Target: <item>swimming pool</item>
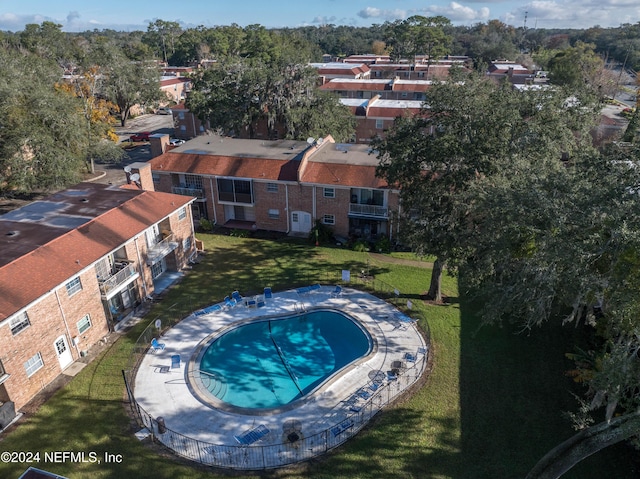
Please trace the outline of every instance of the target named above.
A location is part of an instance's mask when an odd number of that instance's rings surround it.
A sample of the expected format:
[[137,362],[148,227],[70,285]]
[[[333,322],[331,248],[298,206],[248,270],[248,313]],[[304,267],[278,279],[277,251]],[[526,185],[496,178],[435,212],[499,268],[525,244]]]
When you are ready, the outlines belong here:
[[304,397],[329,380],[346,367],[359,359],[367,356],[372,351],[372,339],[368,332],[354,319],[339,311],[323,309],[285,317],[275,317],[247,322],[206,340],[194,365],[193,375],[198,391],[206,397],[233,407],[258,410],[277,408],[288,405]]

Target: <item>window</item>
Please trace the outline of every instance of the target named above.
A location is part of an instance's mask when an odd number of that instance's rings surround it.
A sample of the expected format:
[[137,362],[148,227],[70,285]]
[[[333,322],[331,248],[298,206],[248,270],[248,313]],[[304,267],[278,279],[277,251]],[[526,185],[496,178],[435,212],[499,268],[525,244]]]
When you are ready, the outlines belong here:
[[160,182],[160,174],[156,173],[157,172],[152,172],[152,180],[154,184],[154,185],[158,185]]
[[29,326],[30,326],[30,322],[26,312],[24,312],[19,315],[13,318],[10,322],[10,327],[12,335],[16,335],[23,330]]
[[183,240],[183,250],[184,252],[188,252],[191,248],[191,237],[189,236]]
[[272,219],[279,219],[280,215],[279,214],[279,210],[277,209],[269,209],[268,212],[268,217]]
[[65,284],[67,291],[69,297],[70,295],[70,297],[76,293],[82,290],[82,285],[79,277],[77,277]]
[[184,120],[185,119],[185,115],[184,111],[180,111],[178,114],[178,118],[181,120]]
[[335,223],[335,216],[333,215],[324,215],[323,218],[322,223],[325,224],[330,225],[334,225]]
[[246,203],[248,204],[253,203],[252,188],[252,183],[246,180],[242,180],[219,178],[217,180],[218,194],[219,200],[222,201],[240,203]]
[[185,173],[184,180],[187,187],[187,188],[198,189],[203,189],[202,177],[198,175],[186,174]]
[[39,352],[24,363],[24,367],[28,377],[32,375],[44,365],[40,352]]
[[333,188],[324,188],[323,191],[323,196],[327,198],[335,198],[335,189]]
[[268,192],[278,192],[278,184],[276,183],[267,183],[267,188],[266,188]]
[[185,219],[187,215],[186,208],[187,207],[183,207],[179,210],[178,215],[178,219],[181,220]]
[[89,314],[87,314],[80,320],[77,323],[78,330],[80,334],[84,333],[86,331],[92,326]]
[[378,129],[383,129],[384,125],[384,123],[382,119],[376,119],[375,128]]

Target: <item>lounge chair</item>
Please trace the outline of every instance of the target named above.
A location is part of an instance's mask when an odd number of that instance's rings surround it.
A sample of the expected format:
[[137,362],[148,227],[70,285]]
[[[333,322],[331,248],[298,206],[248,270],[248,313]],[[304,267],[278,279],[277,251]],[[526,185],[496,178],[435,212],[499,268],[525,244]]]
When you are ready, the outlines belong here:
[[257,301],[255,297],[253,298],[251,298],[247,299],[246,304],[246,306],[250,308],[254,308],[257,307]]
[[417,358],[416,355],[408,352],[404,354],[404,359],[409,362],[415,363]]
[[234,299],[232,299],[228,296],[227,295],[224,299],[225,306],[229,307],[230,308],[234,307],[237,303],[238,302]]
[[175,354],[177,355],[172,355],[171,360],[171,368],[179,368],[180,366],[181,358],[179,354]]
[[234,300],[238,303],[242,302],[242,297],[238,291],[237,290],[233,292],[232,295],[231,295]]
[[339,285],[337,285],[333,291],[331,293],[331,297],[337,297],[341,295],[342,291],[342,287]]
[[365,400],[368,400],[370,397],[371,399],[371,394],[362,389],[356,392],[356,395],[361,398]]
[[261,424],[254,428],[240,435],[234,435],[234,437],[239,444],[244,445],[248,445],[252,444],[267,435],[270,431],[265,425]]
[[310,286],[309,285],[309,290],[312,291],[319,290],[321,287],[321,285],[317,283]]
[[265,287],[264,290],[264,298],[267,299],[271,299],[272,297],[272,291],[271,287]]
[[155,338],[153,338],[151,342],[151,345],[154,350],[154,351],[163,350],[165,349],[165,343],[161,343]]
[[260,308],[265,306],[265,299],[263,298],[258,298],[257,301],[257,308]]
[[354,426],[354,421],[350,419],[346,419],[332,428],[331,427],[331,431],[334,437],[337,436],[343,432]]

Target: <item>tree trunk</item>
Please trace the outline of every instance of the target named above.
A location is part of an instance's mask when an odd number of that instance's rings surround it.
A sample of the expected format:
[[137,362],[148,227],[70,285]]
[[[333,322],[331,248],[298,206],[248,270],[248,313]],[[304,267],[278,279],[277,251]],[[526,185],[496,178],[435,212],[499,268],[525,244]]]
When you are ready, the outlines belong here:
[[442,274],[445,264],[445,263],[442,259],[438,257],[435,261],[433,266],[431,279],[430,286],[428,293],[428,298],[436,302],[442,302],[441,284]]
[[640,433],[640,411],[618,417],[608,422],[599,423],[576,434],[550,451],[534,466],[525,479],[557,479],[582,460],[606,447],[622,441]]

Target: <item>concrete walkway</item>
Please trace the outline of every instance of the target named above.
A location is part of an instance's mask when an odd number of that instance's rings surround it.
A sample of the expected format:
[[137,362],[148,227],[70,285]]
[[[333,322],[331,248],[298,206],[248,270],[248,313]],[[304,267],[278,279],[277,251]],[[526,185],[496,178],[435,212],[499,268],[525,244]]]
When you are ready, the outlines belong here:
[[[414,323],[392,306],[372,295],[345,287],[339,296],[332,295],[333,288],[325,286],[302,294],[296,290],[275,293],[263,308],[248,308],[243,305],[188,317],[175,326],[158,340],[165,345],[163,350],[150,350],[141,363],[135,381],[135,397],[140,406],[155,419],[162,417],[168,429],[193,439],[215,445],[238,446],[237,436],[263,426],[271,432],[259,440],[260,445],[282,444],[282,431],[285,424],[300,424],[305,435],[310,436],[327,430],[354,413],[352,407],[356,402],[362,406],[376,394],[371,393],[369,398],[356,396],[359,390],[370,386],[374,376],[388,378],[387,373],[406,361],[407,355],[422,368],[411,383],[418,380],[429,349]],[[346,368],[293,407],[270,412],[241,412],[228,408],[215,407],[217,402],[200,399],[191,391],[197,386],[194,381],[198,351],[213,333],[251,319],[269,316],[290,315],[302,309],[308,311],[316,308],[328,308],[342,311],[358,321],[370,334],[376,346],[368,356]],[[178,368],[171,368],[171,356],[180,354],[181,362]]]

